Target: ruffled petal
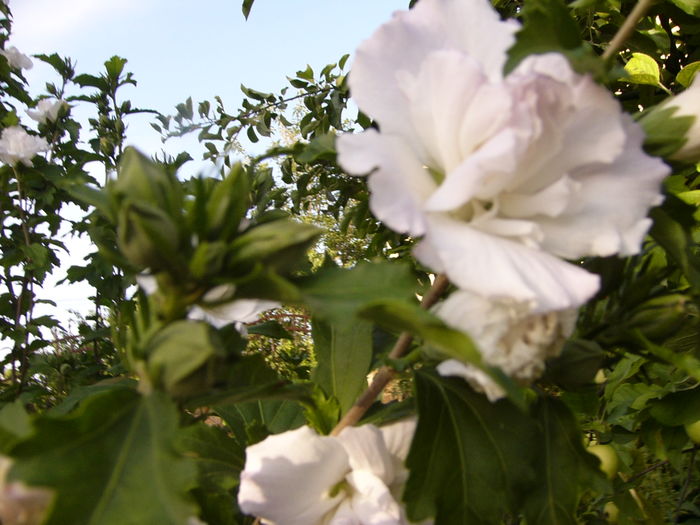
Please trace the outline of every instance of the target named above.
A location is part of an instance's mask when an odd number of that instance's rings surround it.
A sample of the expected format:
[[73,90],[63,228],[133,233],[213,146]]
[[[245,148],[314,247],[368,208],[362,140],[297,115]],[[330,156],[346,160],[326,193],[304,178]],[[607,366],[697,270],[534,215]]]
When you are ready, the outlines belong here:
[[392,229],[418,236],[425,232],[425,219],[422,211],[423,203],[434,190],[436,186],[427,169],[421,163],[406,143],[397,137],[380,134],[373,129],[360,134],[343,134],[337,139],[338,161],[342,168],[352,174],[365,174],[376,168],[367,181],[371,191],[370,206],[375,215]]
[[505,391],[486,374],[481,370],[471,365],[463,363],[454,359],[450,359],[440,363],[437,367],[438,373],[443,376],[453,376],[460,377],[469,383],[476,391],[484,393],[492,403],[506,396]]
[[343,447],[337,439],[318,435],[307,426],[298,429],[269,437],[263,441],[247,448],[245,468],[241,474],[241,482],[238,497],[239,507],[246,513],[262,518],[272,525],[311,525],[317,523],[343,499],[343,492],[331,496],[332,489],[343,480],[349,469],[348,457]]
[[358,427],[347,427],[336,437],[346,450],[349,460],[350,467],[354,470],[364,470],[370,472],[388,484],[392,482],[394,477],[393,460],[384,442],[382,433],[375,425],[365,425]]
[[489,298],[507,298],[530,303],[535,312],[567,309],[584,304],[599,288],[599,277],[537,249],[529,248],[519,243],[483,233],[466,224],[443,215],[428,216],[428,230],[424,240],[440,259],[450,280],[461,288],[473,291]]
[[519,26],[513,21],[502,22],[496,12],[486,0],[422,0],[413,10],[396,13],[391,21],[383,25],[367,40],[360,45],[356,53],[349,79],[352,96],[363,111],[380,122],[383,131],[388,132],[406,130],[410,123],[406,108],[406,98],[397,85],[397,74],[401,71],[413,76],[417,75],[424,58],[433,51],[453,48],[479,59],[488,77],[494,80],[500,79],[507,56],[507,51],[515,40],[513,35]]
[[544,234],[543,249],[563,257],[576,258],[586,255],[608,256],[614,254],[629,255],[637,253],[652,222],[646,217],[648,208],[662,203],[660,191],[661,181],[671,170],[659,159],[648,156],[642,151],[643,133],[637,124],[625,115],[624,120],[627,141],[623,153],[611,164],[598,164],[576,173],[572,177],[579,185],[576,197],[566,212],[555,218],[542,217],[537,220]]

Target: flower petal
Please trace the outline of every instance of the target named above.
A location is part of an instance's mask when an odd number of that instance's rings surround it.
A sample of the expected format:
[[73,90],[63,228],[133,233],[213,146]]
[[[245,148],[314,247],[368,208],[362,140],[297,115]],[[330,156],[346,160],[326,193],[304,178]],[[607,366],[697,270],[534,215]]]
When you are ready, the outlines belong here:
[[384,442],[382,433],[375,425],[364,425],[359,427],[346,427],[337,437],[338,441],[342,444],[348,455],[350,467],[354,470],[365,470],[372,473],[387,484],[392,483],[394,477],[393,460]]
[[375,215],[392,229],[418,236],[425,232],[425,222],[422,210],[423,203],[435,188],[435,184],[427,170],[418,160],[407,144],[399,138],[380,134],[372,129],[360,134],[344,134],[337,139],[338,163],[348,172],[354,174],[365,174],[374,168],[378,168],[369,178],[368,183],[371,191],[370,206]]
[[[466,224],[443,215],[431,214],[428,218],[428,231],[422,243],[427,243],[430,247],[422,247],[434,251],[451,281],[461,288],[473,291],[489,298],[508,298],[531,303],[534,311],[560,310],[581,305],[597,291],[599,284],[599,277],[537,249],[529,248],[519,243],[483,233]],[[415,256],[420,257],[421,251],[417,251]]]
[[317,523],[342,500],[343,494],[330,495],[330,491],[343,480],[349,469],[348,457],[339,441],[333,437],[320,436],[307,426],[298,429],[269,437],[263,441],[247,448],[245,468],[241,474],[241,482],[238,497],[239,507],[246,513],[260,517],[272,524],[285,525],[309,525]]

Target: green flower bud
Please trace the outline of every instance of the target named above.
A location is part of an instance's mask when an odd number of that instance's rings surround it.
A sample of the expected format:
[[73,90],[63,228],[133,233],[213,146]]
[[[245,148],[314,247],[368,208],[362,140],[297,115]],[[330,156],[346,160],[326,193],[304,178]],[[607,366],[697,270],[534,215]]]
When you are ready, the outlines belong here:
[[150,268],[154,271],[177,268],[179,237],[178,229],[171,219],[159,209],[147,207],[127,202],[122,205],[118,217],[117,242],[122,253],[133,265],[142,268]]
[[652,340],[660,340],[673,334],[684,322],[687,316],[686,307],[688,299],[684,294],[670,294],[651,299],[646,301],[633,311],[631,317],[625,325],[630,329],[637,329],[646,337]]

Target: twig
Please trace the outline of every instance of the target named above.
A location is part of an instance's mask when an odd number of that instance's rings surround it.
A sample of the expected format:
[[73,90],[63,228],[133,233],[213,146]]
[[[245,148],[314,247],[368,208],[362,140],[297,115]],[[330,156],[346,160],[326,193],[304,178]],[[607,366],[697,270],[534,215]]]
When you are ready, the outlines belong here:
[[[379,369],[372,382],[331,432],[333,436],[337,435],[345,428],[358,422],[397,372],[392,367],[384,366]],[[450,283],[445,275],[439,274],[436,278],[431,288],[422,299],[421,307],[426,309],[435,304]],[[413,336],[407,332],[402,332],[388,356],[391,359],[397,359],[403,356],[409,348]]]
[[633,9],[617,32],[604,52],[602,58],[606,61],[610,59],[622,46],[630,36],[637,24],[646,13],[654,0],[639,0]]

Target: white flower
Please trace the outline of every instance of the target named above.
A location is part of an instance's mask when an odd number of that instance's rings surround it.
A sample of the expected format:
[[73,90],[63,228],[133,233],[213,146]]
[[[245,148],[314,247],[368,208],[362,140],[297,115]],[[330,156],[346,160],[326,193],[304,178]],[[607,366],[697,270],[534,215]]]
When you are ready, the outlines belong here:
[[32,166],[32,158],[40,152],[48,150],[48,143],[42,138],[30,135],[20,126],[11,126],[3,130],[0,136],[0,161],[10,165],[15,165],[21,163],[27,166]]
[[34,120],[42,124],[47,122],[52,122],[56,120],[61,109],[65,105],[65,101],[52,99],[42,99],[37,104],[36,109],[28,109],[27,112],[28,116]]
[[252,299],[238,299],[232,301],[228,299],[233,296],[236,288],[232,285],[220,285],[208,291],[198,306],[193,307],[189,314],[189,318],[205,320],[218,328],[232,322],[236,323],[236,329],[244,335],[248,335],[245,324],[256,321],[262,313],[268,310],[281,307],[280,303],[275,301]]
[[[544,369],[546,360],[559,354],[564,342],[574,329],[576,316],[575,310],[567,310],[533,314],[525,303],[509,300],[488,300],[468,291],[458,290],[434,308],[434,312],[451,327],[468,333],[480,351],[485,364],[498,367],[507,375],[522,384],[528,384],[540,377]],[[486,374],[475,366],[451,359],[441,363],[437,368],[440,374],[446,376],[459,376],[465,379],[479,392],[484,392],[492,402],[506,395],[503,389]]]
[[320,436],[308,427],[304,427],[273,436],[247,449],[245,469],[242,473],[238,499],[240,508],[245,512],[262,518],[264,524],[276,525],[403,525],[408,523],[399,500],[408,473],[403,465],[415,428],[415,420],[406,420],[381,428],[370,425],[345,428],[338,437]]
[[[200,304],[193,307],[188,314],[188,318],[196,320],[205,320],[217,328],[233,322],[237,330],[243,335],[247,335],[245,324],[256,321],[264,311],[280,307],[280,303],[273,301],[254,299],[242,299],[230,300],[234,295],[235,289],[234,285],[220,285],[208,291],[201,300]],[[136,275],[137,284],[149,295],[153,294],[159,289],[155,276],[145,274]]]
[[375,215],[393,229],[422,239],[414,254],[434,271],[445,272],[455,285],[491,298],[511,297],[528,303],[538,311],[560,310],[581,304],[597,291],[599,278],[559,258],[636,253],[651,222],[645,217],[649,207],[660,203],[659,185],[669,168],[642,152],[643,133],[606,90],[595,84],[591,78],[574,73],[564,57],[554,53],[528,57],[507,78],[502,75],[507,49],[513,44],[517,23],[502,21],[486,0],[422,0],[411,11],[399,13],[358,48],[349,80],[351,92],[360,109],[378,122],[380,130],[340,136],[337,145],[340,165],[351,174],[369,174],[370,205]]
[[27,486],[20,481],[7,482],[7,475],[12,466],[12,460],[4,456],[0,456],[0,521],[5,525],[38,525],[43,522],[44,514],[52,499],[52,492],[47,489]]
[[26,55],[22,53],[14,46],[10,46],[9,48],[5,49],[0,49],[0,55],[4,56],[7,60],[8,64],[13,68],[20,69],[25,69],[29,70],[34,66],[30,58]]

